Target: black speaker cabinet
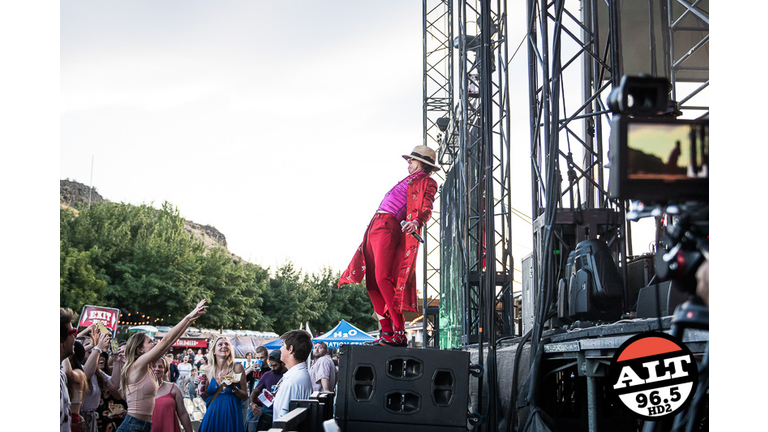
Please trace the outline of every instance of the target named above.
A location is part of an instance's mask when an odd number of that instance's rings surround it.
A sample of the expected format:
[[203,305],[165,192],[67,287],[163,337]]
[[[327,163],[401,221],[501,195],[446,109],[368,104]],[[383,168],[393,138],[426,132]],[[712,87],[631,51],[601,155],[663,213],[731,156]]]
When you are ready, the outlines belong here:
[[339,376],[336,406],[336,418],[342,431],[349,432],[404,431],[411,430],[426,431],[451,429],[466,430],[468,409],[470,356],[468,352],[456,351],[353,345],[342,345],[339,352]]
[[676,307],[684,302],[689,298],[686,294],[675,288],[670,281],[666,281],[659,284],[650,285],[639,290],[638,300],[636,314],[637,318],[653,318],[659,316],[668,316],[673,314]]

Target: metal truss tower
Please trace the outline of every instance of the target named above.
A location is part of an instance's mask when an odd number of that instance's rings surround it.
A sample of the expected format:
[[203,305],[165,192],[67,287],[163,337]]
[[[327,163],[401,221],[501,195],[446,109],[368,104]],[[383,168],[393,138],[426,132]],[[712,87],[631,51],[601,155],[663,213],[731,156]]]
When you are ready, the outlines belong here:
[[652,0],[645,2],[622,2],[615,0],[548,1],[527,0],[530,129],[532,188],[532,210],[534,219],[532,273],[534,277],[527,293],[524,285],[524,305],[536,311],[526,315],[534,331],[533,340],[540,334],[546,314],[555,299],[554,288],[569,252],[582,240],[600,237],[607,242],[626,278],[628,233],[623,202],[610,199],[607,194],[607,159],[610,113],[605,102],[610,91],[623,75],[644,74],[667,77],[672,84],[671,97],[681,111],[709,111],[706,105],[695,105],[696,98],[708,85],[708,1]]
[[[425,291],[440,293],[439,321],[440,347],[451,348],[476,343],[491,343],[497,335],[510,335],[513,330],[511,221],[508,64],[506,2],[483,0],[457,2],[458,20],[456,24],[457,36],[453,36],[454,5],[452,1],[424,1],[424,140],[427,145],[436,143],[443,182],[439,194],[439,218],[428,226],[425,260]],[[458,54],[458,72],[454,81],[453,50]],[[425,345],[437,346],[432,335],[425,338]],[[453,106],[454,91],[458,95]],[[428,307],[425,294],[425,312]]]
[[[450,95],[455,87],[459,90],[455,108],[443,111],[446,107],[427,88],[431,84],[443,89],[431,78],[437,74],[432,57],[437,50],[428,48],[425,40],[425,77],[424,110],[425,143],[433,136],[437,136],[439,159],[445,179],[440,189],[440,223],[428,229],[428,240],[439,239],[439,255],[426,254],[425,272],[428,280],[433,278],[429,271],[438,271],[440,294],[439,321],[439,348],[457,348],[477,344],[480,353],[484,353],[484,343],[494,347],[498,336],[512,335],[514,323],[512,295],[513,259],[512,255],[509,97],[506,1],[466,0],[457,2],[457,38],[452,37],[452,2],[439,2],[436,7],[425,7],[425,35],[434,35],[427,29],[435,27],[428,12],[443,10],[438,20],[449,29],[440,33],[439,51],[456,49],[458,54],[458,71],[456,80],[452,80],[452,63],[447,73],[436,75]],[[489,357],[483,380],[479,380],[478,394],[487,394],[489,401],[496,401],[496,375],[495,349],[488,349]],[[495,424],[495,404],[489,403],[488,420]],[[478,362],[482,366],[486,359],[481,354]],[[483,392],[483,382],[489,383],[487,391]],[[435,57],[441,61],[451,53]],[[438,265],[430,265],[431,256]],[[434,228],[439,228],[436,235],[432,234]],[[481,396],[477,404],[483,405]]]
[[[450,167],[453,157],[443,152],[441,146],[447,126],[450,120],[454,102],[454,51],[452,47],[453,35],[453,0],[423,0],[423,51],[424,55],[423,74],[423,121],[424,129],[423,144],[440,151],[437,163],[444,168]],[[440,219],[441,194],[439,190],[435,200],[433,216],[426,228],[423,262],[424,281],[422,290],[423,330],[423,347],[438,347],[440,283],[441,217]],[[434,174],[441,185],[445,179],[445,172],[442,170]]]
[[459,53],[459,100],[455,115],[459,144],[457,156],[453,168],[456,172],[455,188],[461,209],[459,224],[461,228],[463,304],[462,344],[494,342],[497,335],[509,335],[513,324],[511,299],[512,287],[511,210],[509,89],[508,84],[506,1],[481,0],[459,2],[458,38],[455,44]]

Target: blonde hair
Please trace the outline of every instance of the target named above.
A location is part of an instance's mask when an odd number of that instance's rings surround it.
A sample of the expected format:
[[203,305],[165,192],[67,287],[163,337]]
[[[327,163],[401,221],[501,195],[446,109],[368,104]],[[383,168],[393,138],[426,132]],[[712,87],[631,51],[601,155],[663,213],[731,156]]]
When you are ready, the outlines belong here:
[[230,340],[224,336],[221,335],[214,338],[210,346],[208,356],[208,363],[205,368],[205,374],[211,379],[218,378],[218,374],[222,371],[217,370],[218,367],[215,356],[215,349],[219,340],[224,339],[230,344],[230,348],[229,353],[226,359],[227,363],[227,369],[226,373],[234,372],[234,352]]
[[138,348],[142,346],[147,336],[146,332],[141,331],[132,335],[127,341],[125,347],[125,363],[120,374],[120,383],[119,392],[123,399],[126,399],[126,395],[125,391],[128,384],[128,372],[135,361],[139,356],[137,353]]

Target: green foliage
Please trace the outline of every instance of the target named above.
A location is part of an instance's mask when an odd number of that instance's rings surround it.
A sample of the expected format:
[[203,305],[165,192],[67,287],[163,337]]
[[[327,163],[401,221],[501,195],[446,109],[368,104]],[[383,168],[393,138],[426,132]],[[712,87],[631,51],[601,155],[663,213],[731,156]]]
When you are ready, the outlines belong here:
[[365,331],[371,331],[377,329],[377,324],[372,318],[373,309],[364,285],[357,284],[347,285],[340,289],[336,287],[340,277],[340,272],[334,272],[329,268],[323,268],[319,274],[305,275],[289,261],[277,269],[276,275],[270,282],[270,289],[265,293],[263,312],[274,320],[273,330],[279,334],[302,327],[308,322],[313,332],[324,332],[330,330],[343,319]]
[[372,318],[373,310],[366,288],[363,284],[351,284],[338,288],[338,282],[340,278],[340,272],[334,272],[329,268],[324,268],[319,275],[312,274],[307,280],[307,284],[316,292],[319,298],[318,303],[325,304],[325,313],[316,319],[310,321],[310,326],[313,331],[320,331],[324,332],[332,329],[343,319],[364,331],[372,331],[378,328],[377,322]]
[[160,210],[147,205],[137,206],[106,202],[76,211],[62,209],[60,215],[60,305],[79,312],[85,304],[119,308],[125,313],[137,312],[163,321],[150,324],[173,325],[190,312],[201,298],[209,300],[209,310],[195,325],[207,328],[248,329],[283,333],[303,326],[308,321],[313,331],[328,331],[343,319],[366,331],[374,330],[377,324],[371,317],[373,310],[364,286],[355,284],[337,288],[340,274],[326,267],[318,274],[305,275],[289,261],[279,267],[271,279],[268,270],[230,256],[224,248],[206,248],[202,242],[185,231],[183,219],[175,208],[165,202]]
[[272,321],[272,330],[279,334],[302,327],[306,321],[310,321],[320,316],[324,311],[325,305],[316,303],[318,299],[314,290],[310,289],[304,282],[301,270],[297,270],[290,261],[277,268],[275,277],[270,280],[269,288],[265,292],[263,298],[263,311]]
[[95,272],[90,264],[90,260],[89,253],[80,251],[75,248],[70,248],[66,251],[61,251],[60,272],[60,303],[79,313],[84,305],[90,304],[97,305],[106,294],[107,290],[107,282],[96,278]]
[[60,217],[61,272],[60,305],[80,311],[84,303],[119,308],[126,312],[138,312],[152,317],[163,318],[163,324],[173,325],[190,312],[202,297],[211,301],[211,310],[198,321],[198,325],[217,328],[259,328],[263,323],[259,309],[261,292],[266,288],[268,277],[267,270],[248,264],[243,265],[220,248],[206,249],[202,241],[195,238],[184,230],[184,220],[170,204],[166,203],[159,210],[147,205],[135,206],[112,203],[104,203],[78,212],[62,209]]
[[209,311],[200,321],[213,328],[248,329],[268,329],[271,325],[271,321],[265,317],[261,311],[263,292],[267,289],[269,281],[268,271],[258,266],[250,264],[239,264],[233,261],[223,249],[216,248],[210,250],[201,262],[200,273],[202,277],[199,283],[202,291],[210,302]]

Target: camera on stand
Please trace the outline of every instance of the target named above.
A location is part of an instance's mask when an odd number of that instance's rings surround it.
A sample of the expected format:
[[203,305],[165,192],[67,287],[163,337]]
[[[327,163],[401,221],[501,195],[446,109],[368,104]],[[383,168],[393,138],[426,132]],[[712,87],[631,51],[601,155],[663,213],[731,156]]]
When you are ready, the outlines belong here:
[[665,78],[637,77],[624,76],[608,98],[608,104],[612,111],[609,159],[610,176],[609,193],[612,198],[631,201],[627,219],[634,220],[646,217],[656,217],[662,228],[654,264],[657,282],[669,281],[680,290],[694,295],[696,286],[695,271],[708,256],[709,138],[709,117],[694,119],[678,119],[679,112],[668,96],[670,85]]

